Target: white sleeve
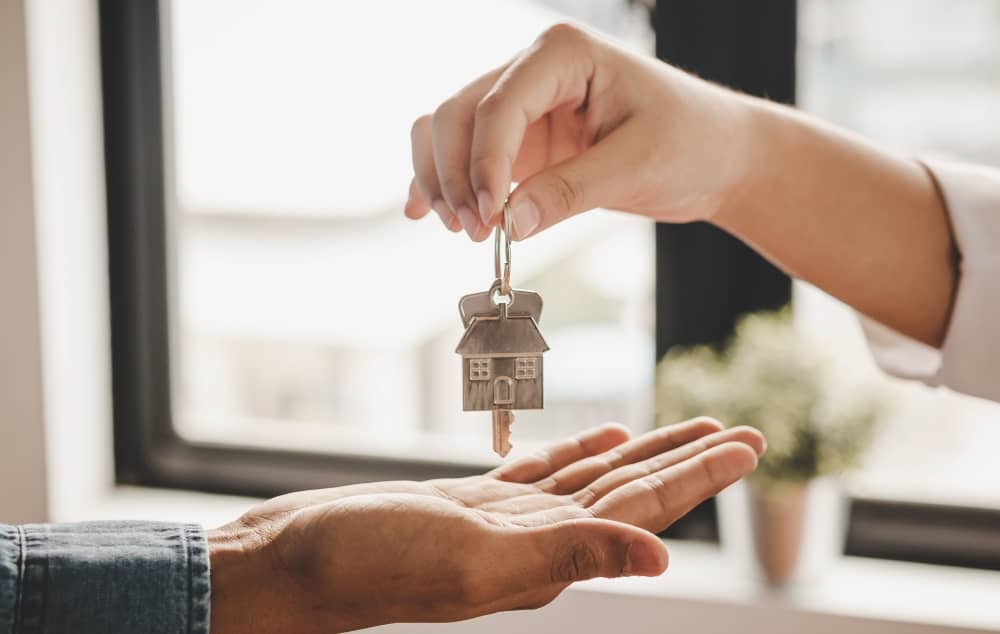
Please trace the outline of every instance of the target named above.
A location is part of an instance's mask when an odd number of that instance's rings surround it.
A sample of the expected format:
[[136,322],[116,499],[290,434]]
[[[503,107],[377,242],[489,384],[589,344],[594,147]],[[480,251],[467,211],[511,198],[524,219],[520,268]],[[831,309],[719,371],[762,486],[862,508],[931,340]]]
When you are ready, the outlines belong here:
[[940,350],[920,343],[862,316],[861,323],[876,362],[884,371],[899,376],[921,380],[930,385],[944,385],[967,394],[1000,401],[1000,170],[938,161],[923,162],[936,179],[948,211],[960,256],[958,287],[944,343]]

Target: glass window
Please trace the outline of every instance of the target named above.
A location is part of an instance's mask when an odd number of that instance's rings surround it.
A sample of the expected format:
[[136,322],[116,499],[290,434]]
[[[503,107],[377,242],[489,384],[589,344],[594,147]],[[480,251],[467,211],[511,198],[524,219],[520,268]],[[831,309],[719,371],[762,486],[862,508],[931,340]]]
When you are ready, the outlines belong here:
[[[619,0],[489,2],[485,0],[330,2],[323,0],[175,0],[165,4],[167,188],[171,259],[172,401],[176,431],[191,441],[489,464],[492,460],[489,417],[462,411],[461,358],[453,351],[463,331],[456,305],[461,295],[488,289],[493,280],[492,245],[447,232],[433,216],[416,223],[403,218],[402,207],[410,176],[409,129],[412,122],[476,76],[496,66],[567,13],[651,53],[652,37],[645,8]],[[619,420],[640,431],[652,425],[650,393],[654,363],[652,292],[654,253],[652,225],[645,220],[600,211],[566,223],[513,248],[514,286],[540,291],[546,302],[540,325],[548,342],[545,411],[520,413],[516,436],[519,451],[607,420]]]
[[[945,3],[928,0],[883,0],[875,3],[856,0],[804,0],[800,2],[800,107],[855,131],[880,144],[910,155],[947,157],[1000,166],[1000,3],[990,0],[959,0]],[[845,378],[885,381],[898,397],[898,409],[882,430],[865,468],[853,481],[854,492],[868,497],[1000,508],[1000,463],[995,456],[1000,440],[1000,405],[914,384],[882,378],[872,362],[854,314],[848,308],[806,284],[796,284],[796,315],[804,329],[829,348],[841,365]]]

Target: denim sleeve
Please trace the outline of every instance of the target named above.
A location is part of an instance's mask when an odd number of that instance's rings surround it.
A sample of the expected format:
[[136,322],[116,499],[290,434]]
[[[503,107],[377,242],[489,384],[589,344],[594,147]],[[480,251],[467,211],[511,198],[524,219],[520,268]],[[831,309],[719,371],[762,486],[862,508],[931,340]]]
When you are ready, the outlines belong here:
[[96,522],[88,523],[10,526],[0,525],[0,634],[82,634],[140,632],[152,634],[207,634],[209,627],[210,587],[208,552],[203,530],[195,525],[143,522]]

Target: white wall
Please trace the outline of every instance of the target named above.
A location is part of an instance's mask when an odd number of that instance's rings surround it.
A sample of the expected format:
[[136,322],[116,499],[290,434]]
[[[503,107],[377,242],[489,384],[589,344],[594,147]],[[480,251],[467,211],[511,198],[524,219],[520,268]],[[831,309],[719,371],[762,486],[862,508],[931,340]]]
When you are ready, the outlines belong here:
[[31,110],[39,290],[42,340],[46,447],[50,518],[57,520],[75,519],[113,487],[110,367],[109,306],[107,282],[107,244],[98,16],[96,0],[27,0],[29,84]]

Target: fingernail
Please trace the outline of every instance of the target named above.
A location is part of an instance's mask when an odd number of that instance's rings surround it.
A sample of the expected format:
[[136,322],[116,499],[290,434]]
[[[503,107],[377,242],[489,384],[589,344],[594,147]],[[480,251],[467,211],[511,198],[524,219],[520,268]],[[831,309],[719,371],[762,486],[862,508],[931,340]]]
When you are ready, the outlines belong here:
[[511,212],[512,216],[511,221],[513,225],[514,237],[518,239],[522,239],[530,235],[538,226],[540,222],[540,215],[538,209],[532,201],[526,196],[517,201],[512,205]]
[[629,544],[625,565],[622,572],[626,576],[658,576],[663,570],[662,549],[646,541],[637,541]]
[[487,225],[495,212],[492,197],[488,191],[484,189],[480,189],[477,193],[477,199],[480,217],[481,217],[483,224]]
[[468,206],[462,206],[457,209],[456,213],[464,229],[474,239],[480,224],[478,217]]

